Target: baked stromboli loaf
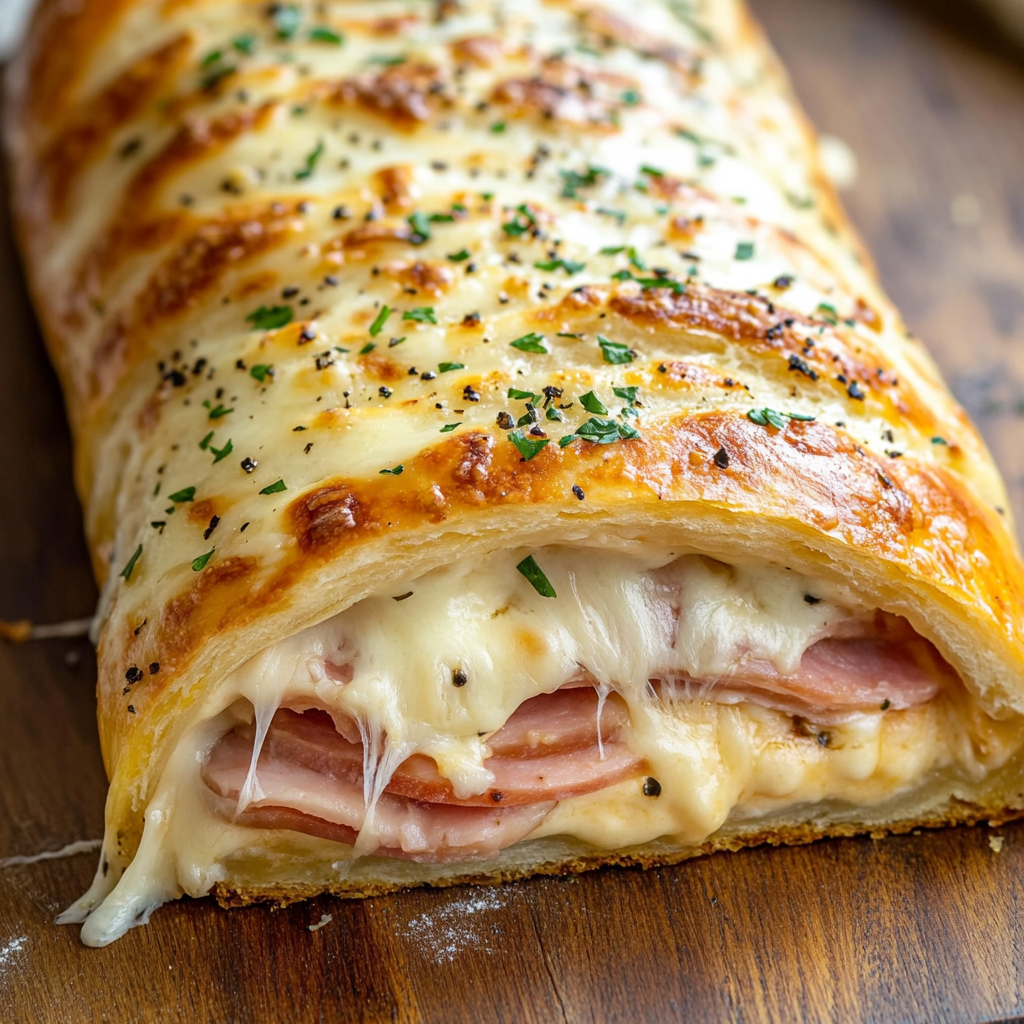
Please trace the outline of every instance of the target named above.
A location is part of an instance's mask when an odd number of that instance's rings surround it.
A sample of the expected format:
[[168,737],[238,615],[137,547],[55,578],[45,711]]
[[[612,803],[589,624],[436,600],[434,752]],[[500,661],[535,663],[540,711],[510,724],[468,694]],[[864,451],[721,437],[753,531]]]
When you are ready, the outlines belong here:
[[64,387],[76,442],[76,474],[102,597],[97,623],[101,741],[110,781],[103,854],[92,890],[69,912],[90,944],[104,944],[182,892],[237,903],[582,870],[605,863],[661,864],[715,849],[1018,815],[1023,807],[1021,573],[1001,480],[983,444],[884,294],[818,167],[815,145],[773,56],[742,3],[395,0],[271,6],[234,0],[47,0],[11,78],[7,130],[19,230],[39,314]]

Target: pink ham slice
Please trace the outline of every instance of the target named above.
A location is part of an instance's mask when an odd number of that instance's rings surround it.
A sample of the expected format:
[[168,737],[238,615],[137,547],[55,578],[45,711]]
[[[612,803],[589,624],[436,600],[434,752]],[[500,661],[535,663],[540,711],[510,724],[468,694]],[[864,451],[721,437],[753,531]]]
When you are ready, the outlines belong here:
[[[592,792],[641,773],[644,765],[617,737],[628,723],[628,712],[620,699],[612,696],[601,711],[601,747],[597,731],[598,698],[593,689],[576,688],[539,696],[524,703],[488,742],[495,754],[485,762],[496,783],[483,794],[459,799],[432,759],[416,754],[399,766],[377,805],[374,829],[380,844],[377,854],[426,861],[488,857],[528,835],[559,800]],[[326,712],[281,710],[274,717],[259,758],[257,778],[263,797],[246,808],[237,821],[256,827],[289,829],[353,844],[364,817],[362,746],[341,734]],[[222,813],[232,816],[250,764],[254,727],[240,726],[224,737],[213,751],[202,774],[208,788],[223,799]]]
[[667,679],[669,686],[661,685],[661,692],[726,702],[744,700],[826,722],[858,711],[903,710],[929,702],[957,677],[932,644],[915,632],[905,620],[879,612],[870,622],[863,624],[863,635],[822,639],[806,650],[796,674],[784,676],[768,661],[743,661],[730,676],[710,684],[685,678]]

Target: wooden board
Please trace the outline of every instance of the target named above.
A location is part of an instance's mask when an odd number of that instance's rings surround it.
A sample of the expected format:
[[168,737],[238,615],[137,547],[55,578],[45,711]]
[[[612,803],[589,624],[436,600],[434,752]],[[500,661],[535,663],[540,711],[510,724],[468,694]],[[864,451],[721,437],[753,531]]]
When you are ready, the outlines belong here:
[[[0,1021],[81,1024],[92,1021],[287,1022],[351,1021],[540,1022],[828,1020],[973,1022],[1005,1019],[1024,1012],[1024,825],[721,855],[658,872],[607,871],[567,881],[539,880],[503,887],[411,893],[361,902],[323,900],[284,911],[221,911],[207,900],[168,906],[112,947],[97,951],[80,946],[75,929],[53,927],[52,916],[85,888],[94,868],[92,855],[0,869]],[[979,21],[970,5],[939,0],[759,0],[755,4],[787,60],[814,119],[852,144],[861,157],[861,178],[848,201],[911,324],[928,339],[958,393],[987,433],[1009,481],[1019,521],[1024,516],[1024,61]],[[89,615],[95,598],[70,479],[69,443],[56,385],[41,350],[4,220],[0,225],[0,467],[0,617],[53,621]],[[36,853],[100,835],[105,786],[96,738],[91,651],[83,641],[0,649],[0,856]],[[950,201],[962,195],[959,213],[981,210],[976,226],[952,224]],[[308,930],[324,913],[333,919],[319,931]],[[989,845],[996,833],[1005,839],[1001,854]]]

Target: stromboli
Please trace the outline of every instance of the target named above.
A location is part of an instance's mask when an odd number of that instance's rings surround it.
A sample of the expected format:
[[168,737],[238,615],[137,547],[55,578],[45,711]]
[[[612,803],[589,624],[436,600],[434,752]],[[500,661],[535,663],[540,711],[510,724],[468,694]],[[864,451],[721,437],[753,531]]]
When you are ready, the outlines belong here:
[[76,471],[99,581],[100,732],[111,785],[104,850],[93,891],[76,907],[89,943],[109,941],[167,897],[213,891],[226,903],[579,869],[606,862],[667,863],[708,849],[1019,814],[1021,794],[1020,568],[999,477],[983,445],[882,292],[818,169],[813,145],[766,45],[738,2],[633,4],[396,2],[326,6],[87,0],[75,10],[44,3],[13,78],[8,127],[19,227],[32,285],[76,435]]

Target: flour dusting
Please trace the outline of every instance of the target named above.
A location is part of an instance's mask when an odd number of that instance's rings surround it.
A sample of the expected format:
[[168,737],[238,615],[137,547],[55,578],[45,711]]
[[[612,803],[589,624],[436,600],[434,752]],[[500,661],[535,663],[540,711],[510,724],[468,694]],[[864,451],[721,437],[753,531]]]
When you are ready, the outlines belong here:
[[13,939],[1,948],[0,946],[0,969],[4,968],[10,965],[15,956],[28,941],[28,936],[21,936]]
[[311,932],[315,932],[329,924],[333,921],[333,915],[325,913],[321,915],[320,919],[317,923],[308,925],[308,930]]
[[507,898],[502,889],[483,889],[443,905],[433,912],[415,917],[406,924],[401,934],[413,944],[423,956],[437,963],[451,963],[462,953],[470,948],[483,953],[496,953],[500,950],[501,924],[491,916],[505,906]]

